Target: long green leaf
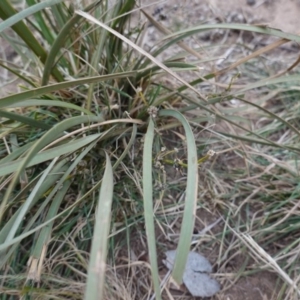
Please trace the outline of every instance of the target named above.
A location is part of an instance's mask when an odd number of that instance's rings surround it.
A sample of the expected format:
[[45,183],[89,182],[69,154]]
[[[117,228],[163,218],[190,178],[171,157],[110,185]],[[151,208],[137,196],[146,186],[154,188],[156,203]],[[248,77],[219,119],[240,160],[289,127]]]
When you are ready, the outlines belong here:
[[58,156],[53,159],[53,160],[46,169],[43,173],[39,180],[36,184],[24,203],[18,215],[13,224],[13,225],[8,234],[5,242],[8,242],[13,239],[16,233],[30,206],[36,194],[40,188],[42,186],[48,175],[54,166],[57,161],[59,157]]
[[6,111],[0,110],[0,117],[3,117],[8,119],[11,120],[17,121],[28,125],[32,127],[39,128],[47,130],[51,128],[52,126],[40,121],[33,119],[32,118]]
[[[95,50],[92,56],[91,61],[91,68],[89,68],[88,75],[90,76],[94,76],[98,74],[98,67],[99,61],[101,61],[106,44],[107,40],[109,40],[107,37],[109,33],[101,28],[97,28],[95,33],[96,33],[98,37],[94,39],[98,40],[97,41],[95,46]],[[89,111],[90,110],[94,96],[95,85],[93,82],[89,87],[87,92],[86,107]],[[111,12],[104,16],[106,20],[110,18]],[[116,53],[112,51],[116,57],[117,57]]]
[[[22,21],[18,21],[11,27],[35,54],[41,61],[43,63],[45,63],[47,56],[47,52],[40,44],[26,24]],[[12,20],[17,19],[15,16],[17,13],[8,0],[0,0],[0,17],[4,20],[11,18]],[[63,81],[63,77],[56,67],[51,69],[51,73],[57,81]],[[23,12],[29,9],[31,8],[26,8]]]
[[[50,176],[48,176],[44,182],[44,183],[35,195],[35,199],[31,202],[31,205],[34,205],[50,187],[54,185],[57,180],[62,176],[67,169],[66,165],[68,161],[68,159],[64,159],[60,161],[54,166],[53,171]],[[18,209],[10,218],[3,227],[0,232],[0,245],[4,242],[18,215],[22,208],[22,206],[18,208]],[[13,202],[17,200],[16,199],[20,198],[25,197],[25,194],[21,191],[11,200],[13,204]],[[29,187],[24,189],[28,194],[30,190],[31,190],[30,185]],[[1,269],[3,261],[2,262],[0,258],[0,269]],[[35,181],[39,179],[37,178],[36,178],[33,180],[35,184]],[[32,207],[30,205],[29,209]],[[31,217],[30,221],[33,219]]]
[[[77,15],[74,15],[62,28],[51,47],[49,53],[45,62],[42,79],[42,86],[46,86],[48,82],[50,77],[52,67],[53,67],[55,63],[55,59],[60,50],[63,46],[70,33],[74,28],[75,24],[77,24],[79,21],[81,17]],[[88,12],[89,11],[99,4],[102,0],[98,1],[96,1],[96,2],[89,5],[84,11]]]
[[145,138],[143,154],[143,189],[144,211],[145,223],[149,254],[152,276],[156,298],[157,300],[161,300],[161,295],[158,270],[157,259],[156,243],[154,223],[153,198],[152,168],[152,153],[154,133],[154,123],[151,117],[149,123]]
[[[14,150],[14,151],[7,155],[2,159],[0,161],[0,165],[3,165],[5,163],[10,162],[16,159],[22,155],[27,151],[28,151],[33,144],[33,142],[28,142],[21,146],[17,148],[19,149]],[[6,153],[6,150],[5,151]]]
[[[45,247],[48,243],[50,239],[51,234],[53,225],[53,220],[51,223],[44,227],[43,228],[40,233],[38,237],[34,247],[31,255],[33,259],[40,259],[42,253],[43,247]],[[53,217],[57,215],[57,213],[62,201],[64,198],[71,184],[71,180],[68,180],[64,182],[52,201],[45,219],[46,221],[53,218]]]
[[193,132],[189,124],[183,115],[177,111],[171,110],[161,110],[158,115],[162,117],[170,116],[175,118],[179,120],[182,124],[184,128],[186,136],[186,140],[188,157],[188,166],[187,183],[186,190],[185,205],[183,217],[178,246],[177,248],[173,271],[172,272],[172,277],[178,284],[182,284],[182,279],[186,264],[188,255],[190,248],[194,226],[196,212],[196,208],[198,192],[198,167],[197,150],[194,137]]
[[224,29],[241,30],[259,33],[269,35],[275,36],[300,43],[300,36],[298,35],[285,32],[281,31],[281,30],[265,26],[259,26],[248,24],[240,24],[230,23],[228,24],[205,24],[197,26],[180,31],[178,31],[172,34],[165,36],[163,40],[173,39],[175,37],[182,39],[191,35],[208,30],[217,29]]
[[65,0],[47,0],[40,3],[38,3],[27,8],[13,15],[13,16],[6,20],[0,23],[0,33],[6,29],[8,28],[29,16],[47,7],[49,7],[57,4],[64,1]]
[[282,123],[283,124],[284,124],[295,133],[300,137],[300,133],[299,130],[290,123],[279,116],[280,115],[275,114],[261,106],[256,104],[252,101],[248,101],[240,97],[235,97],[238,99],[246,103],[259,109],[260,110],[264,111],[265,113],[270,115],[272,119],[276,119]]
[[12,68],[7,65],[8,62],[4,61],[0,61],[0,66],[5,69],[6,69],[11,73],[15,75],[20,79],[27,83],[33,87],[36,88],[36,86],[34,82],[29,79],[29,77],[27,77],[20,72],[19,70],[15,69]]
[[[72,153],[92,142],[103,134],[93,134],[65,144],[57,146],[39,153],[35,155],[31,161],[27,164],[27,168],[49,160],[59,155],[63,155],[68,153]],[[8,162],[0,165],[0,176],[4,176],[12,173],[18,170],[18,168],[23,162],[26,158],[21,158],[17,160],[12,162]]]
[[[46,19],[43,15],[43,13],[39,10],[34,14],[35,19],[39,32],[40,32],[43,39],[47,41],[49,45],[52,45],[54,40],[54,35],[52,30],[51,32],[51,27],[46,24]],[[32,8],[33,6],[37,4],[35,0],[26,0],[28,6]],[[29,19],[30,24],[34,25],[36,24],[32,24],[31,20]]]
[[121,72],[123,73],[118,73],[106,75],[92,77],[81,79],[74,80],[50,85],[34,89],[20,93],[12,95],[0,99],[0,108],[31,98],[35,98],[38,96],[53,92],[58,90],[70,88],[70,87],[80,85],[87,84],[95,82],[99,82],[107,80],[122,78],[134,76],[137,72]]
[[113,166],[113,170],[115,170],[117,167],[122,161],[130,150],[135,140],[137,132],[137,125],[135,124],[133,124],[132,133],[131,137],[126,147],[123,152],[117,160]]
[[106,166],[100,191],[97,209],[95,216],[95,224],[89,264],[87,284],[86,283],[85,296],[86,300],[103,300],[105,278],[106,260],[108,240],[111,220],[111,210],[113,195],[113,172],[109,156],[106,154]]
[[9,107],[13,108],[16,107],[21,107],[40,106],[48,106],[61,107],[65,108],[72,109],[82,112],[88,115],[93,115],[93,113],[81,107],[71,103],[57,100],[53,100],[35,99],[29,99],[31,100],[20,101],[22,102],[12,103],[13,104],[6,106]]

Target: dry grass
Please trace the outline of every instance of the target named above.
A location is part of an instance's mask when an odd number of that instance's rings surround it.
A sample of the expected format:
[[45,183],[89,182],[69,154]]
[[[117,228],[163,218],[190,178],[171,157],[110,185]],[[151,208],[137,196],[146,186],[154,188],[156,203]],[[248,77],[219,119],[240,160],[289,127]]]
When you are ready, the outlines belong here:
[[[183,224],[183,216],[189,167],[187,158],[191,145],[181,123],[170,116],[153,118],[155,129],[150,173],[153,177],[153,202],[155,238],[150,241],[145,216],[143,159],[149,108],[171,109],[184,115],[193,133],[197,148],[199,181],[194,213],[195,223],[189,248],[205,255],[214,266],[214,277],[222,284],[222,291],[211,299],[240,299],[241,295],[255,299],[299,299],[299,232],[300,220],[299,197],[299,125],[298,118],[299,76],[295,68],[300,60],[282,46],[290,41],[298,41],[299,37],[290,35],[285,39],[281,39],[281,31],[272,30],[267,32],[273,36],[269,40],[261,38],[264,28],[252,26],[246,32],[243,24],[222,26],[217,30],[211,31],[206,28],[182,31],[166,39],[162,38],[149,51],[151,58],[138,48],[147,29],[134,17],[140,31],[128,26],[127,20],[114,27],[134,42],[133,50],[112,34],[83,20],[78,30],[69,36],[70,40],[56,57],[57,73],[47,78],[47,71],[31,49],[15,44],[19,52],[23,49],[30,59],[19,55],[20,67],[14,66],[18,78],[30,86],[28,94],[16,92],[15,96],[1,98],[1,187],[0,194],[2,198],[0,239],[2,255],[0,282],[0,292],[8,299],[83,299],[88,278],[93,235],[96,230],[96,207],[101,208],[100,191],[108,161],[112,161],[113,179],[104,186],[112,185],[114,191],[111,207],[110,231],[107,235],[108,248],[103,299],[154,299],[155,278],[149,247],[151,241],[157,251],[158,275],[162,292],[162,299],[192,299],[183,286],[176,290],[162,262],[165,250],[177,249]],[[41,151],[50,150],[48,162],[42,161],[26,168],[22,164],[28,154],[26,146],[32,152],[32,160]],[[116,7],[111,16],[105,13],[107,8],[99,4],[95,11],[106,22],[133,9]],[[59,32],[60,12],[53,10],[53,25],[47,23],[51,32]],[[166,28],[149,16],[156,30],[169,34],[177,28]],[[67,80],[65,85],[46,90],[61,77]],[[75,15],[62,5],[66,22]],[[11,78],[11,68],[4,71],[5,81]],[[76,85],[72,82],[76,77],[86,81]],[[41,31],[42,40],[49,46],[45,33]],[[71,117],[82,118],[76,123],[71,123]],[[50,229],[46,232],[37,230],[38,226]],[[55,105],[45,104],[45,100],[55,101]],[[44,87],[40,85],[41,76],[46,83]],[[53,135],[55,125],[60,135]],[[99,82],[93,76],[104,76]],[[105,167],[105,156],[102,149],[108,154]],[[160,54],[164,44],[167,50]],[[42,143],[47,134],[48,140]],[[26,118],[19,119],[17,114]]]

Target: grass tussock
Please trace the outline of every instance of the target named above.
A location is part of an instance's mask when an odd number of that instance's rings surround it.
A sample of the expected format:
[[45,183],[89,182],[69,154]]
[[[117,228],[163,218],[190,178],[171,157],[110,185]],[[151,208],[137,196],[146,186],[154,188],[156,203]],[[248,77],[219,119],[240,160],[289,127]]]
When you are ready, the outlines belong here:
[[[0,292],[5,299],[141,299],[189,299],[183,287],[178,291],[189,250],[202,252],[214,265],[214,276],[223,286],[216,298],[225,297],[246,279],[259,274],[268,274],[273,288],[261,293],[269,299],[296,299],[300,296],[299,279],[300,210],[299,205],[299,75],[296,69],[298,58],[286,64],[284,60],[274,59],[283,44],[300,41],[300,37],[271,28],[244,24],[204,24],[176,31],[163,25],[148,12],[153,8],[142,7],[132,0],[117,1],[113,6],[109,1],[13,1],[3,0],[0,4],[0,38],[7,46],[1,62],[3,92],[7,85],[10,91],[2,94],[0,101]],[[146,52],[143,41],[150,23],[162,35]],[[248,35],[244,40],[241,32],[257,36],[270,36],[274,39],[267,44],[252,50]],[[168,274],[162,263],[165,250],[178,249],[173,271]],[[226,39],[205,42],[204,36],[219,30],[226,33]],[[197,38],[203,41],[193,44]]]

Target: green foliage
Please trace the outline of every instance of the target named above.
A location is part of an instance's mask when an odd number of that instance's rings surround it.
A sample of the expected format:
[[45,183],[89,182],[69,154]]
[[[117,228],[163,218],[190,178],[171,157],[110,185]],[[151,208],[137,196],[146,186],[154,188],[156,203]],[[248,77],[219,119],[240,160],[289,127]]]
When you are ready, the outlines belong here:
[[[225,263],[230,249],[231,233],[240,234],[240,245],[236,239],[232,245],[251,249],[251,244],[241,232],[248,231],[263,248],[287,236],[288,243],[273,255],[283,256],[297,247],[300,220],[296,203],[299,198],[299,135],[297,89],[289,87],[300,80],[298,74],[265,78],[255,78],[255,82],[235,87],[235,81],[242,80],[232,70],[246,65],[266,50],[255,53],[214,72],[205,69],[205,75],[198,77],[199,66],[215,59],[182,62],[179,58],[193,55],[199,59],[199,53],[182,42],[189,36],[214,29],[242,30],[284,38],[280,42],[300,41],[299,36],[284,33],[275,29],[239,24],[225,24],[203,25],[176,33],[171,32],[141,10],[157,29],[167,35],[160,43],[148,51],[139,46],[146,27],[130,27],[134,9],[138,8],[134,0],[116,1],[114,5],[107,1],[46,1],[26,0],[27,7],[19,13],[8,0],[0,2],[0,33],[15,50],[20,58],[20,66],[0,61],[0,66],[19,79],[21,90],[0,98],[0,136],[0,262],[2,286],[0,292],[8,299],[19,297],[51,299],[82,299],[85,291],[85,299],[124,299],[128,289],[121,290],[120,272],[112,276],[110,266],[124,265],[117,253],[127,250],[127,259],[132,258],[132,235],[139,234],[150,261],[151,279],[143,296],[154,291],[156,299],[161,299],[163,290],[159,270],[160,263],[158,259],[167,246],[158,231],[166,235],[175,219],[180,226],[177,253],[172,277],[177,284],[181,284],[186,259],[194,239],[193,232],[199,207],[209,211],[218,210],[227,220],[222,232],[214,235],[211,241],[220,247],[219,266]],[[236,168],[219,155],[207,168],[212,151],[205,154],[202,149],[213,148],[220,152],[230,152],[241,165]],[[225,73],[230,79],[219,91],[212,88],[204,94],[200,87],[212,79],[218,80]],[[174,45],[178,45],[184,53],[161,61],[160,55]],[[238,199],[250,199],[253,192],[257,197],[255,204],[261,213],[259,217],[250,218],[251,202]],[[284,273],[277,272],[286,284],[281,291],[283,296],[287,286],[296,290]],[[283,271],[291,274],[296,270],[286,259],[281,265]],[[183,180],[175,180],[169,165],[186,175]],[[268,105],[271,93],[274,101],[282,101],[282,105],[275,109]],[[260,98],[248,100],[246,94],[254,90]],[[183,72],[192,72],[195,77],[186,79]],[[240,100],[240,105],[235,107],[231,105],[231,100]],[[185,199],[183,204],[175,201],[179,195]],[[252,120],[262,122],[263,126],[254,126]],[[173,84],[168,83],[161,78],[175,79]],[[242,211],[247,216],[243,219],[238,213]],[[288,187],[285,191],[280,191],[281,186]]]

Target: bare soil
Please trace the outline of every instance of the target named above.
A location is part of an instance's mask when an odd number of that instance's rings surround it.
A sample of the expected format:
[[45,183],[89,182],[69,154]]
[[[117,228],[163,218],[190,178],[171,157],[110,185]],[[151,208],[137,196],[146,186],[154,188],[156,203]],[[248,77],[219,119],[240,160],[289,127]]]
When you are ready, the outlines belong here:
[[190,1],[184,0],[166,0],[156,4],[159,1],[151,0],[149,1],[144,1],[144,5],[151,3],[156,3],[148,9],[153,12],[153,15],[159,15],[159,13],[167,18],[171,19],[172,22],[182,23],[182,26],[189,26],[193,24],[199,24],[206,19],[212,14],[224,21],[228,20],[228,16],[233,15],[242,14],[246,19],[247,23],[259,22],[270,27],[281,29],[283,31],[291,33],[295,33],[299,32],[300,24],[299,14],[300,8],[300,0],[278,0],[274,1],[270,0],[229,0],[225,1],[219,0],[194,0]]
[[210,2],[213,8],[225,15],[230,12],[241,11],[248,14],[254,18],[252,19],[260,20],[264,24],[270,27],[281,29],[283,31],[291,33],[300,33],[300,21],[299,17],[300,9],[300,0],[278,0],[274,1],[270,0],[230,0],[226,1],[216,0],[207,1],[205,2]]

